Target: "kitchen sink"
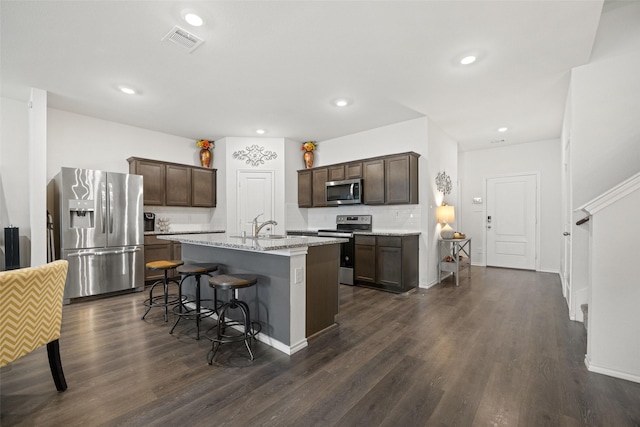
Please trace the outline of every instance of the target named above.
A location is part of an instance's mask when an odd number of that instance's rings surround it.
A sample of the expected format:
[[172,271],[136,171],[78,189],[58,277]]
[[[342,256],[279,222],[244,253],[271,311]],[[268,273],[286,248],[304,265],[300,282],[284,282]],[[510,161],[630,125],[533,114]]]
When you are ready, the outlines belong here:
[[[295,236],[277,235],[261,234],[254,238],[256,239],[263,240],[269,240],[284,239],[300,237],[301,236]],[[248,236],[231,235],[233,236],[228,236],[234,238],[239,238],[254,239],[253,237],[246,235]]]

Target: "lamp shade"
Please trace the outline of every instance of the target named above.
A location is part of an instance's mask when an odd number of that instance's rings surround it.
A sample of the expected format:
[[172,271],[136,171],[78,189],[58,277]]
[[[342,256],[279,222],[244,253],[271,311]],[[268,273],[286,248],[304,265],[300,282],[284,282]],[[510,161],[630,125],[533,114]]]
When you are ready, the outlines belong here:
[[449,224],[455,222],[455,217],[454,206],[444,205],[437,208],[437,219],[439,223],[444,224]]

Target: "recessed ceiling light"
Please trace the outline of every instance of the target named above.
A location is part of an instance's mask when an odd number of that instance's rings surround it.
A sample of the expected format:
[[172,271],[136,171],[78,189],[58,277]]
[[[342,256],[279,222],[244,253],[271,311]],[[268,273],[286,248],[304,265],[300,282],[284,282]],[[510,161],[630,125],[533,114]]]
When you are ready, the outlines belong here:
[[129,95],[134,95],[137,93],[136,90],[132,89],[131,87],[125,86],[118,86],[118,89],[122,92]]
[[186,22],[193,26],[197,27],[202,26],[204,22],[202,18],[198,15],[192,12],[191,12],[184,14],[184,18]]
[[461,59],[460,62],[463,65],[467,65],[471,64],[477,60],[476,56],[470,55],[468,55]]
[[501,127],[497,129],[499,133],[500,132],[505,132],[509,129],[506,127]]
[[190,25],[196,27],[201,27],[204,23],[204,19],[198,14],[196,10],[190,8],[181,10],[181,15],[184,20]]
[[337,98],[332,102],[333,104],[334,105],[338,107],[345,107],[351,104],[352,102],[352,101],[346,98]]
[[261,135],[266,133],[266,130],[264,129],[258,129],[255,131],[256,133]]

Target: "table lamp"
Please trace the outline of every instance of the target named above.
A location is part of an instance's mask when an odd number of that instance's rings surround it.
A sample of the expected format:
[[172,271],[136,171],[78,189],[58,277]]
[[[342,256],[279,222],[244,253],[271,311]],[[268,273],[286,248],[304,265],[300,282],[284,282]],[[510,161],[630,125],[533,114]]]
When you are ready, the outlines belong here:
[[437,208],[437,218],[439,223],[444,224],[441,230],[441,238],[446,239],[452,239],[454,236],[454,231],[449,224],[455,222],[455,216],[454,207],[447,205],[443,201],[443,204]]

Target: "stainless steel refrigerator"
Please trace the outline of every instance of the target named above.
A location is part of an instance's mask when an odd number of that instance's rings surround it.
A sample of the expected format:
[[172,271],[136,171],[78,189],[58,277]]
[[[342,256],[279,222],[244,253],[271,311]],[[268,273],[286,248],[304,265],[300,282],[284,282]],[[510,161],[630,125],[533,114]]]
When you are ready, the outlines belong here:
[[58,201],[60,257],[69,261],[69,266],[64,296],[66,302],[73,298],[102,294],[136,288],[144,289],[143,210],[143,176],[84,169],[62,168],[60,173],[55,178]]

